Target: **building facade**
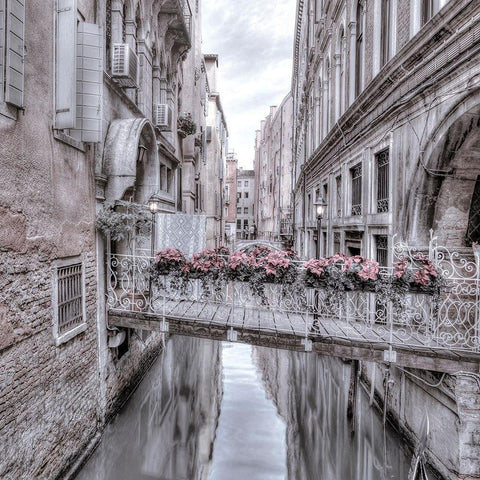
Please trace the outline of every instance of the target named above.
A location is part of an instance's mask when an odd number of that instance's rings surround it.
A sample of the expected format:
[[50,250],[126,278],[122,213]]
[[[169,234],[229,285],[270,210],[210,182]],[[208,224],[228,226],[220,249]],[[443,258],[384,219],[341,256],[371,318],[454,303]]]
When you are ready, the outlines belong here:
[[[294,147],[295,169],[294,192],[294,223],[295,249],[304,257],[315,257],[318,241],[322,257],[338,252],[371,258],[386,266],[392,265],[394,244],[401,241],[420,248],[428,244],[432,229],[440,244],[472,256],[471,244],[479,239],[480,164],[476,153],[479,136],[480,91],[479,72],[480,5],[476,2],[413,0],[298,0],[292,90],[294,101]],[[412,401],[427,406],[431,424],[443,425],[443,431],[432,435],[428,450],[429,460],[445,478],[474,478],[480,468],[477,442],[463,441],[478,428],[478,416],[464,417],[461,376],[450,377],[450,388],[425,388],[393,367],[392,388],[389,395],[379,394],[387,409],[415,444],[420,434],[421,418]],[[384,366],[364,363],[359,370],[377,392],[381,392]],[[314,203],[322,197],[326,202],[327,208],[318,234]],[[418,373],[424,386],[429,373]]]
[[290,92],[283,100],[279,107],[270,107],[270,113],[261,123],[261,128],[256,132],[254,169],[256,186],[255,195],[257,208],[256,215],[256,223],[258,227],[258,235],[262,238],[280,241],[290,245],[293,239],[293,231],[292,227],[293,211],[292,183],[293,177],[293,159],[292,155],[293,145],[293,99]]
[[254,170],[244,170],[241,166],[237,171],[237,182],[236,193],[237,197],[236,206],[236,233],[237,239],[251,239],[254,235],[256,238],[257,228],[255,222],[255,174]]
[[203,139],[203,171],[200,177],[201,188],[204,201],[204,211],[207,216],[207,247],[214,248],[223,245],[225,233],[224,200],[224,184],[226,160],[228,145],[228,133],[226,119],[217,87],[218,61],[218,56],[214,54],[204,55],[207,75],[208,90],[206,128]]
[[[136,252],[131,240],[111,241],[95,228],[97,215],[107,204],[117,210],[144,209],[152,193],[160,198],[159,211],[166,213],[193,212],[200,196],[196,181],[199,166],[203,166],[201,137],[206,131],[208,107],[207,67],[200,50],[200,1],[188,0],[62,0],[39,2],[0,1],[0,177],[3,187],[0,196],[0,244],[1,270],[0,321],[3,328],[0,343],[0,428],[1,434],[0,477],[7,479],[60,478],[87,448],[93,438],[120,405],[162,347],[162,334],[109,328],[105,296],[108,279],[106,265],[110,254]],[[150,251],[150,237],[142,245]]]
[[226,161],[226,171],[224,195],[225,203],[225,244],[232,246],[236,237],[236,211],[237,185],[237,174],[238,160],[234,153],[228,153]]
[[[317,240],[313,203],[319,195],[329,203],[320,238],[322,255],[340,251],[374,258],[385,264],[392,249],[392,235],[415,244],[426,245],[431,227],[438,234],[440,243],[458,247],[469,245],[478,236],[478,215],[474,206],[478,203],[477,170],[470,161],[467,174],[465,160],[472,152],[476,130],[469,123],[476,110],[476,74],[474,43],[476,23],[468,15],[477,13],[473,4],[468,11],[461,10],[459,2],[395,1],[383,2],[300,2],[295,44],[293,87],[295,110],[295,223],[296,245],[304,256],[313,256]],[[462,192],[461,198],[451,195],[452,191]],[[455,26],[455,35],[448,30]]]

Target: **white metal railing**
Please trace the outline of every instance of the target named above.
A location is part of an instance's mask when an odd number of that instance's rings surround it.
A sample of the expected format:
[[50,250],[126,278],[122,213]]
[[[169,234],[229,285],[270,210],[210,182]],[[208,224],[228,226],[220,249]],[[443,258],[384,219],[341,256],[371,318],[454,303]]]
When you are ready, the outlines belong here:
[[[237,327],[253,316],[259,319],[257,323],[250,321],[250,328],[281,331],[298,335],[302,324],[305,337],[328,336],[349,340],[376,342],[420,348],[427,347],[480,353],[480,271],[479,250],[466,249],[454,252],[437,245],[433,239],[427,248],[411,248],[403,244],[395,245],[394,254],[397,258],[414,256],[420,252],[427,253],[445,280],[446,287],[435,297],[424,291],[409,291],[399,300],[380,292],[359,290],[335,292],[326,288],[308,288],[302,283],[287,285],[266,283],[263,292],[253,293],[248,282],[223,280],[203,281],[199,279],[187,279],[180,286],[178,275],[167,275],[152,279],[150,274],[154,259],[146,256],[108,255],[107,308],[116,311],[145,311],[165,317],[168,312],[176,318],[196,318],[204,321],[222,323],[227,326]],[[391,269],[383,268],[379,275],[391,275]],[[182,305],[188,302],[191,307],[183,312]],[[300,277],[305,273],[298,266]]]

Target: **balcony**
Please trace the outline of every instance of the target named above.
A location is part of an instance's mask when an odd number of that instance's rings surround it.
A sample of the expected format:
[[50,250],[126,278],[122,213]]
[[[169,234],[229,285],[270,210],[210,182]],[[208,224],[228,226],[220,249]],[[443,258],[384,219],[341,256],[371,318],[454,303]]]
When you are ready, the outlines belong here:
[[172,21],[169,25],[168,29],[173,31],[177,34],[175,40],[177,44],[184,45],[191,48],[191,38],[192,12],[188,0],[166,0],[163,4],[160,10],[160,14],[168,15],[172,17]]

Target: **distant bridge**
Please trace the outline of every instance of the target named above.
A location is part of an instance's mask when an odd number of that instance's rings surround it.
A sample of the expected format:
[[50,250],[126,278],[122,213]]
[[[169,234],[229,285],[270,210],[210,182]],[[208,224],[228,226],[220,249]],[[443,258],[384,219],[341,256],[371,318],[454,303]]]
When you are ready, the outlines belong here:
[[175,289],[171,277],[165,276],[161,285],[151,282],[148,271],[152,258],[114,255],[109,258],[108,317],[109,326],[142,329],[221,340],[237,341],[256,345],[324,354],[350,359],[390,363],[400,366],[452,373],[461,371],[480,372],[480,321],[479,258],[470,254],[470,260],[452,255],[443,257],[443,274],[450,286],[437,303],[433,303],[431,295],[419,292],[407,294],[407,301],[401,313],[394,315],[391,303],[373,292],[353,291],[335,297],[327,294],[326,290],[305,288],[293,290],[276,284],[266,284],[263,298],[253,295],[247,282],[225,282],[216,286],[202,284],[200,280],[190,280],[183,290]]
[[237,240],[235,244],[235,250],[241,250],[245,249],[249,247],[260,246],[264,246],[270,248],[274,250],[282,250],[283,248],[282,243],[280,242],[265,240],[259,239],[254,240]]

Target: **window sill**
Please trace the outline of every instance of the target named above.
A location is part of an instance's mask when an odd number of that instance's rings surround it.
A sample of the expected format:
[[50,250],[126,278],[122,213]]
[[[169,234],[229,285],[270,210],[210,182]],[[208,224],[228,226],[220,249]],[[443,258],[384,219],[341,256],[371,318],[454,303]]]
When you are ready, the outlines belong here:
[[55,342],[57,347],[67,342],[78,335],[83,332],[87,330],[87,325],[88,324],[84,323],[80,325],[60,336],[55,339]]
[[76,149],[84,153],[87,151],[86,147],[84,143],[75,139],[59,130],[53,129],[53,135],[55,139]]
[[2,115],[12,120],[18,120],[18,108],[14,106],[10,105],[5,102],[0,102],[0,115]]

